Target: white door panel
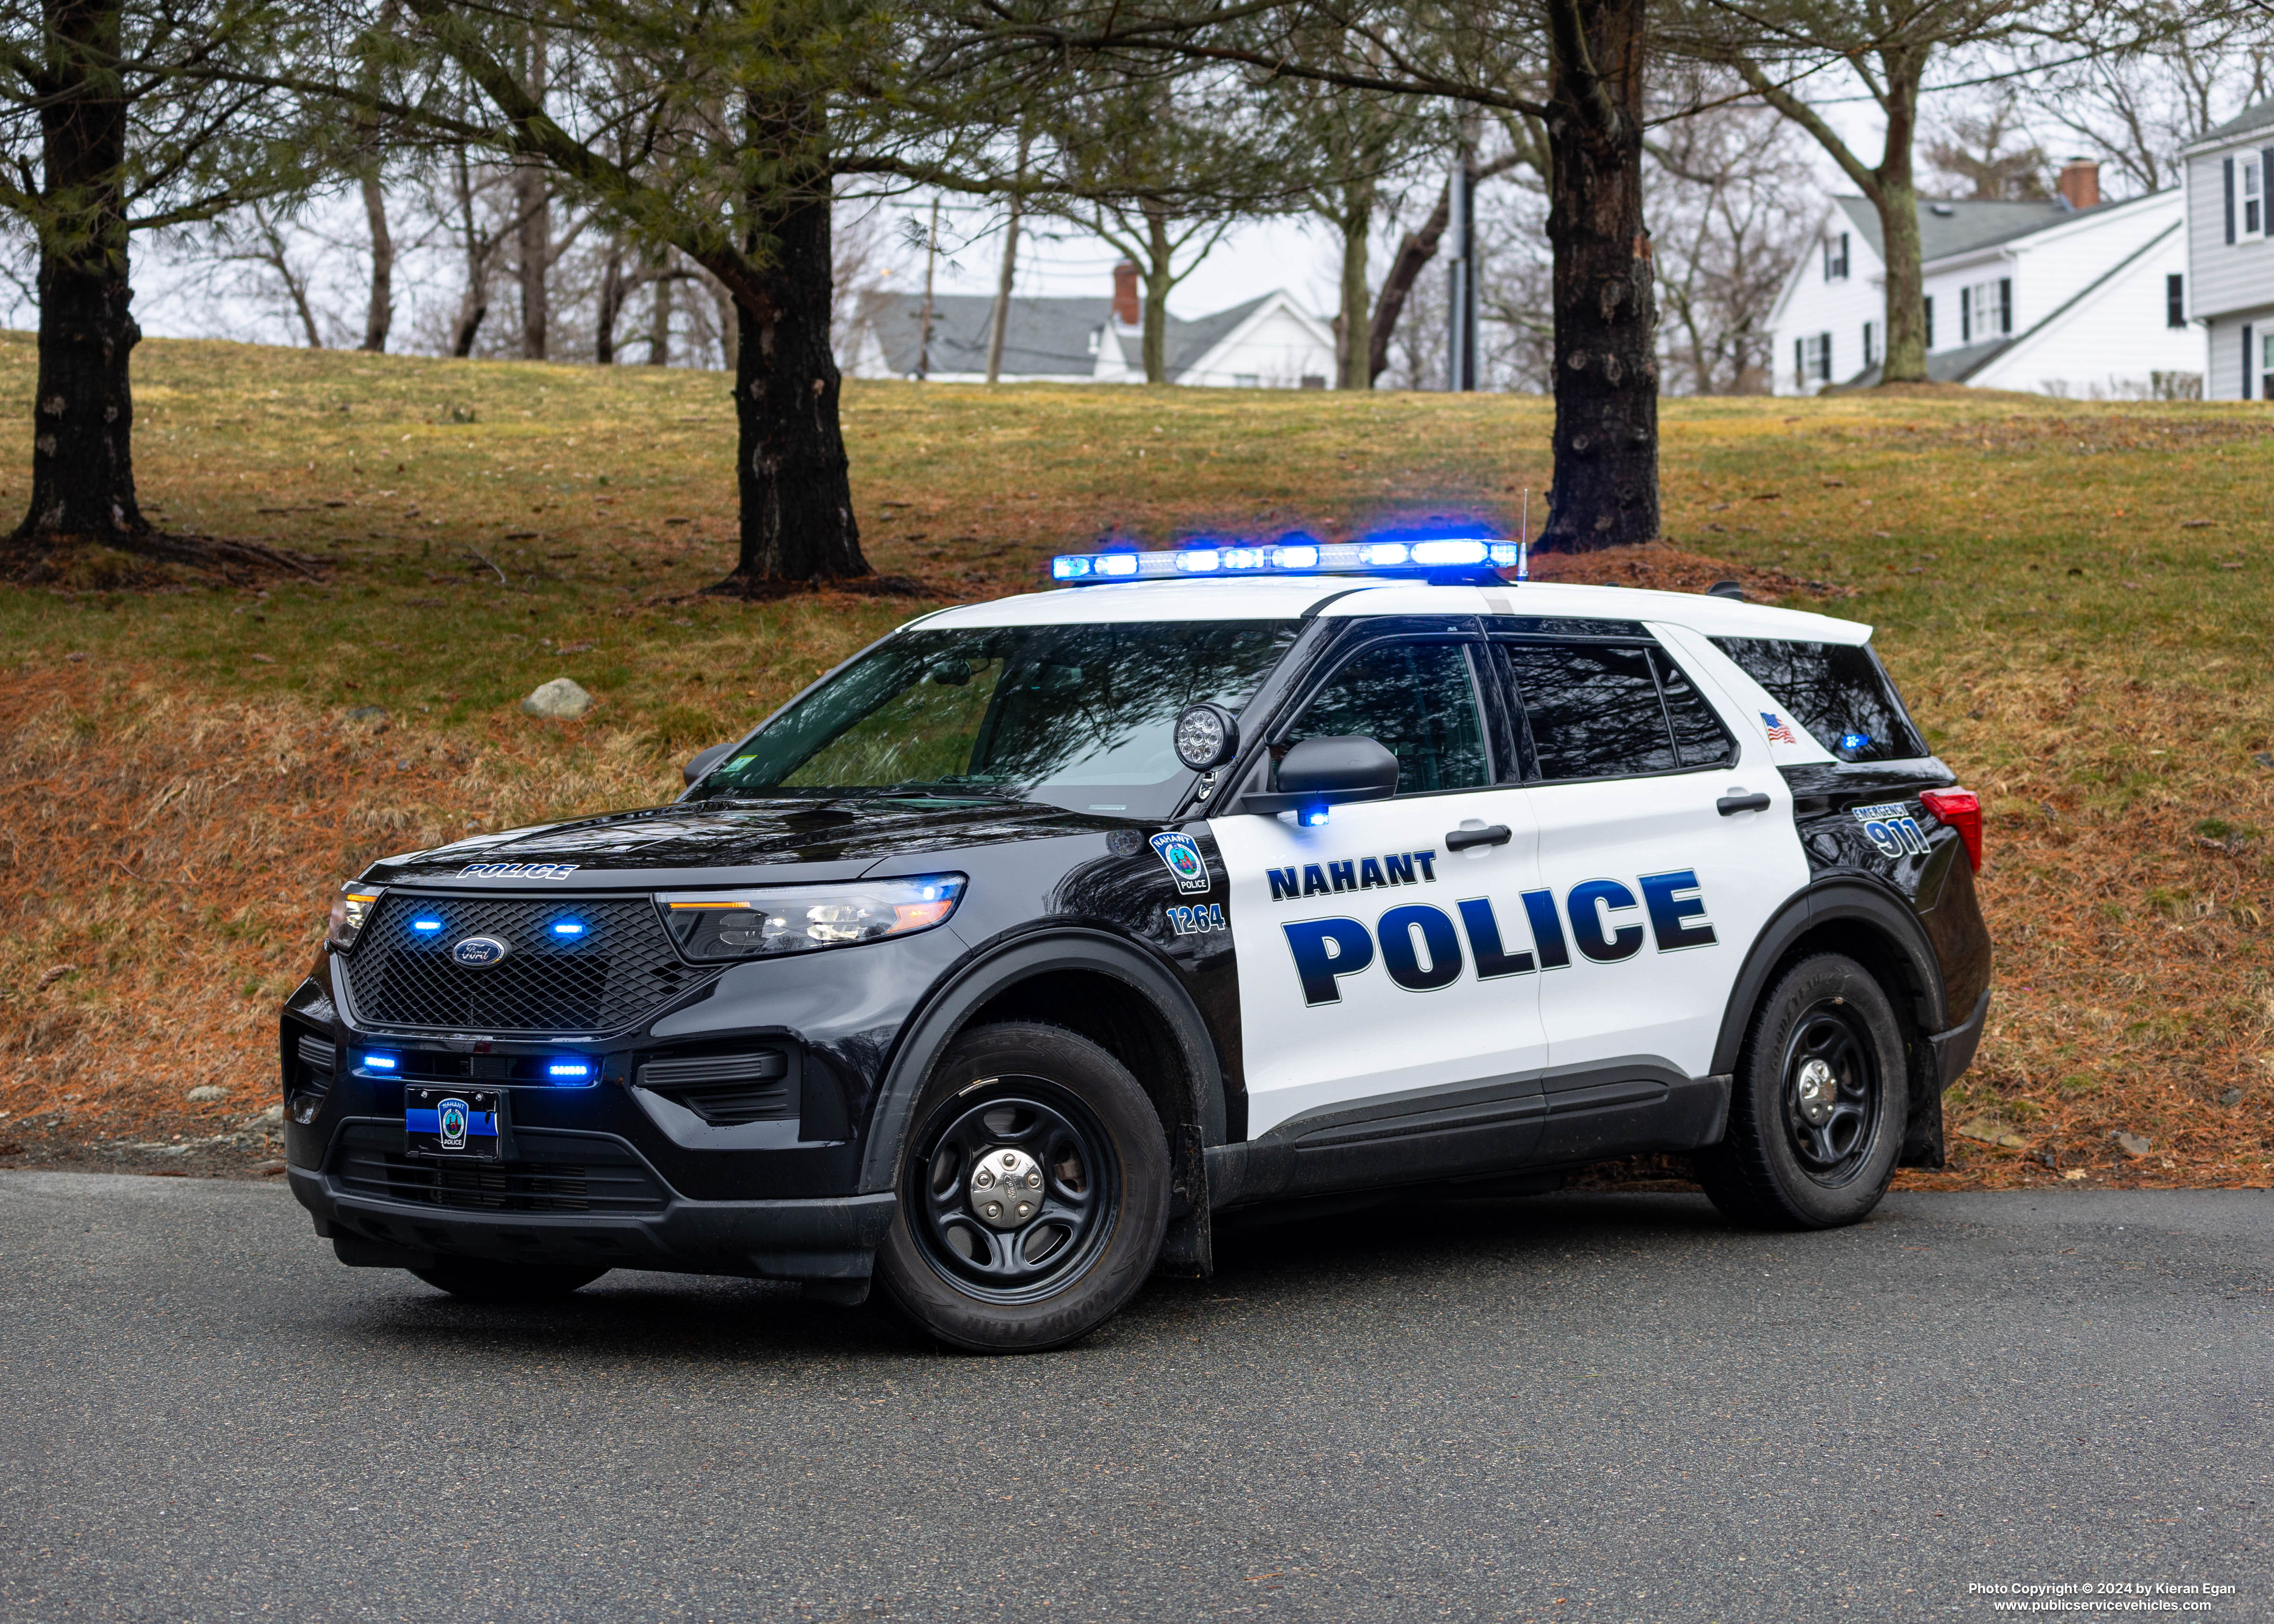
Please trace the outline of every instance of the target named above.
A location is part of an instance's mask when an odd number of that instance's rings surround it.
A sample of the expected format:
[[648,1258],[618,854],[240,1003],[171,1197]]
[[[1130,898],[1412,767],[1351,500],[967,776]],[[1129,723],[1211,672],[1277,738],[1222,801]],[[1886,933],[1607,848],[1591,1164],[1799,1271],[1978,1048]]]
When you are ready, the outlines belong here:
[[[1790,791],[1756,748],[1746,752],[1751,771],[1725,768],[1612,781],[1534,784],[1528,788],[1539,831],[1540,883],[1555,895],[1569,938],[1564,964],[1542,976],[1541,1014],[1552,1072],[1558,1077],[1602,1062],[1637,1057],[1660,1060],[1694,1078],[1707,1074],[1728,998],[1746,955],[1770,915],[1807,881],[1808,869],[1793,823]],[[1715,802],[1733,793],[1761,793],[1770,799],[1766,809],[1721,816]]]
[[[1230,915],[1237,953],[1250,1137],[1308,1112],[1501,1078],[1534,1078],[1546,1062],[1537,971],[1523,892],[1539,888],[1536,837],[1527,791],[1507,786],[1336,807],[1323,827],[1299,827],[1291,817],[1218,816],[1209,825],[1230,874]],[[1507,843],[1447,851],[1449,831],[1506,826]]]

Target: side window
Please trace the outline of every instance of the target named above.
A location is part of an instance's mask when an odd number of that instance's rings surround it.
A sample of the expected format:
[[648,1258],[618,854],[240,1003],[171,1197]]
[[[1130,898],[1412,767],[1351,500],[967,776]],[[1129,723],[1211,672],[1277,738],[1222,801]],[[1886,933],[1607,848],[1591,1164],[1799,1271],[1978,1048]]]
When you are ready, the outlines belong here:
[[1652,652],[1680,764],[1685,769],[1736,763],[1736,744],[1709,703],[1662,649]]
[[1638,646],[1571,643],[1509,646],[1508,652],[1517,695],[1527,721],[1540,776],[1547,780],[1630,776],[1672,771],[1680,766],[1647,649]]
[[1766,639],[1715,638],[1713,643],[1783,706],[1817,741],[1839,759],[1854,762],[1910,759],[1930,754],[1882,667],[1869,646]]
[[1284,742],[1290,745],[1310,737],[1365,735],[1375,739],[1398,758],[1400,794],[1485,786],[1490,778],[1478,700],[1466,648],[1455,643],[1382,643],[1362,652],[1342,666],[1311,702]]

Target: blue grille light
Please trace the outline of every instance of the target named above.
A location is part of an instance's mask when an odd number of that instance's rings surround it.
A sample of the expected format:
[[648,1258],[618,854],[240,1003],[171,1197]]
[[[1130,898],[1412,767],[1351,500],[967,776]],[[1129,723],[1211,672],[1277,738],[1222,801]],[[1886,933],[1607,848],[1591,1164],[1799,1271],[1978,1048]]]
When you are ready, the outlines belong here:
[[547,1074],[554,1083],[562,1083],[590,1080],[593,1076],[595,1070],[594,1064],[588,1060],[578,1058],[555,1058],[547,1063]]
[[1525,561],[1521,545],[1484,534],[1434,534],[1411,531],[1352,543],[1321,543],[1296,533],[1276,543],[1195,542],[1171,549],[1069,554],[1052,559],[1050,574],[1055,582],[1091,585],[1114,580],[1351,573],[1409,575],[1440,570],[1519,570]]
[[383,1052],[367,1052],[363,1057],[363,1066],[367,1071],[395,1073],[400,1068],[400,1057],[394,1054]]
[[552,932],[558,936],[572,938],[586,934],[587,928],[584,923],[570,919],[553,923]]
[[1323,806],[1303,808],[1299,814],[1299,822],[1305,827],[1317,827],[1326,825],[1329,820],[1329,808]]
[[418,933],[430,933],[438,932],[443,929],[443,921],[438,919],[422,919],[412,921],[412,929]]

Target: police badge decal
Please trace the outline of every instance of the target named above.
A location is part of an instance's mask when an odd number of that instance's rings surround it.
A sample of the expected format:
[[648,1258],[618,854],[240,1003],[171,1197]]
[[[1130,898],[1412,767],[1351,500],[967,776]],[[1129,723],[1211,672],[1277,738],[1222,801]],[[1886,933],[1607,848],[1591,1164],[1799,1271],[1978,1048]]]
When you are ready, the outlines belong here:
[[1177,883],[1179,891],[1185,893],[1204,893],[1211,888],[1211,883],[1204,861],[1193,837],[1178,831],[1166,831],[1151,837],[1150,843]]

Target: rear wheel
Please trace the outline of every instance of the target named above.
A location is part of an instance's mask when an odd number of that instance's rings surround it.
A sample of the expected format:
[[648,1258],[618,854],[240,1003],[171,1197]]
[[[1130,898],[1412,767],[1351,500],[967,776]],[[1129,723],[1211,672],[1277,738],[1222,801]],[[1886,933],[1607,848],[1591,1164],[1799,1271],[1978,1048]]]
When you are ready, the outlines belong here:
[[1085,1335],[1117,1311],[1145,1280],[1157,1255],[1166,1222],[1168,1173],[1165,1138],[1149,1099],[1126,1068],[1100,1047],[1061,1027],[1006,1022],[965,1034],[943,1060],[920,1098],[900,1184],[897,1215],[877,1258],[878,1274],[891,1299],[924,1330],[949,1344],[984,1352],[1034,1351],[1058,1346]]
[[457,1259],[440,1259],[432,1267],[408,1271],[427,1284],[469,1300],[500,1302],[532,1301],[567,1295],[601,1277],[608,1269],[566,1266],[522,1265]]
[[1871,1213],[1886,1192],[1903,1139],[1907,1114],[1907,1086],[1899,1023],[1885,990],[1863,966],[1840,954],[1821,954],[1799,961],[1776,981],[1758,1006],[1738,1063],[1725,1139],[1697,1158],[1698,1174],[1712,1200],[1732,1221],[1759,1227],[1804,1229],[1854,1223]]

